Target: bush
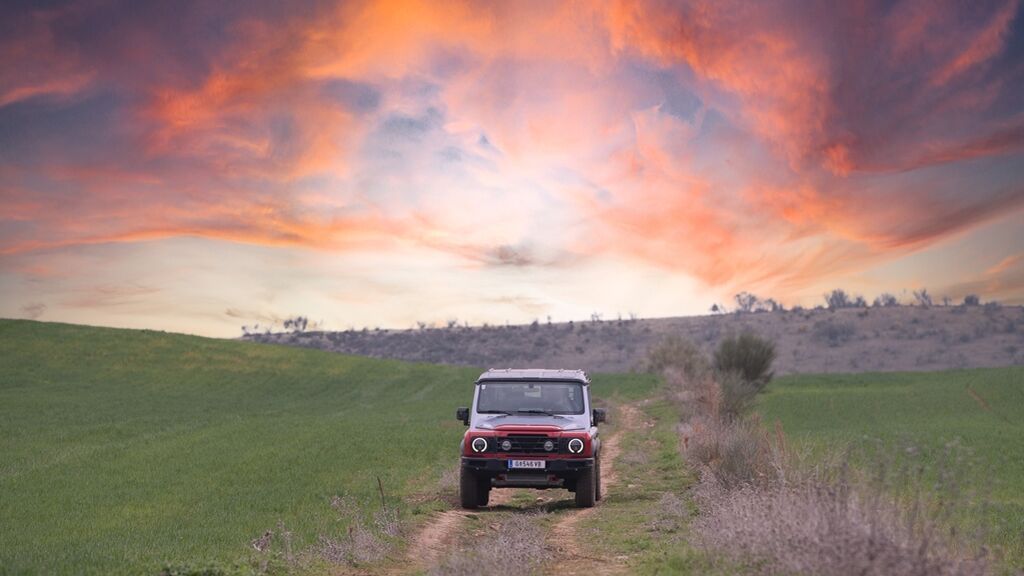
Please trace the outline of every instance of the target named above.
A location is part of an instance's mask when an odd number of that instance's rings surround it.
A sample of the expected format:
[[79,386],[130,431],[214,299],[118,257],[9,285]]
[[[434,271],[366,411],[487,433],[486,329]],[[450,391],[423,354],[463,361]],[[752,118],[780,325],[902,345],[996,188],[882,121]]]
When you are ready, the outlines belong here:
[[737,372],[718,373],[716,380],[720,388],[720,409],[721,416],[727,419],[735,419],[747,413],[752,407],[757,395],[764,387],[758,383],[746,380],[742,375]]
[[980,305],[980,299],[978,295],[973,294],[969,294],[964,297],[963,302],[963,306],[976,306]]
[[820,341],[824,341],[831,347],[837,347],[851,340],[855,333],[855,329],[852,323],[844,322],[834,322],[830,320],[828,321],[819,321],[815,323],[813,328],[815,337]]
[[771,370],[772,365],[776,357],[776,348],[772,341],[760,337],[750,331],[746,331],[737,336],[726,338],[720,344],[714,355],[714,366],[719,375],[726,375],[730,373],[738,373],[744,381],[755,387],[759,393],[770,381],[774,374]]
[[716,483],[729,488],[752,484],[769,483],[777,477],[774,454],[767,436],[756,418],[751,419],[727,421],[713,418],[709,419],[694,419],[682,436],[684,452],[689,461],[700,464],[704,471],[712,475]]
[[899,302],[897,298],[893,295],[889,293],[882,293],[874,299],[873,304],[874,307],[890,307],[899,306]]
[[922,288],[921,290],[913,292],[913,296],[918,305],[922,307],[930,307],[934,304],[931,296],[925,288]]
[[675,370],[680,372],[688,378],[695,378],[709,371],[710,366],[706,357],[695,344],[688,340],[677,336],[669,336],[649,350],[643,366],[644,371],[657,374],[663,373],[667,370]]
[[829,293],[825,293],[824,298],[829,309],[838,309],[850,307],[852,304],[849,296],[843,289],[834,289]]

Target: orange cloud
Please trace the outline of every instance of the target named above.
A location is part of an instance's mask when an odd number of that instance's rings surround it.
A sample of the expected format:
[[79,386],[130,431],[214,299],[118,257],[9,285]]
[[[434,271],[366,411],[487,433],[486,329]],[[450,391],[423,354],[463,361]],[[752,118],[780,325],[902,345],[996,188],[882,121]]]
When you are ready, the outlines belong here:
[[60,48],[53,24],[66,13],[75,11],[74,6],[69,8],[38,11],[23,16],[9,15],[8,25],[14,25],[14,32],[0,37],[0,58],[5,64],[0,70],[0,108],[20,101],[43,96],[47,97],[68,98],[91,86],[96,76],[95,70],[74,51]]
[[[712,286],[760,282],[796,287],[822,275],[838,275],[932,244],[1021,207],[1024,193],[998,174],[1024,147],[1019,103],[1010,102],[1022,84],[1020,71],[1004,63],[1019,8],[1017,1],[967,10],[962,4],[911,0],[883,10],[870,2],[823,7],[724,1],[576,2],[545,6],[531,4],[371,0],[281,8],[254,4],[242,15],[213,4],[189,6],[179,21],[157,8],[120,19],[100,5],[24,16],[25,32],[0,42],[0,53],[18,64],[0,72],[0,112],[10,104],[45,95],[61,99],[88,92],[97,100],[76,107],[43,102],[16,130],[33,137],[4,142],[19,154],[0,166],[0,217],[9,224],[0,253],[12,255],[79,245],[195,236],[253,244],[339,251],[416,244],[454,255],[470,266],[528,268],[614,253],[692,276]],[[957,163],[982,158],[1002,162],[990,175]],[[109,24],[114,32],[99,34],[86,15]],[[927,171],[941,164],[950,171],[938,176]],[[88,125],[97,110],[109,114]]]
[[988,25],[981,29],[962,51],[958,53],[948,65],[938,70],[932,77],[932,84],[943,85],[960,75],[997,55],[1004,47],[1011,24],[1016,15],[1019,4],[1017,0],[1013,0],[1006,3],[993,17]]

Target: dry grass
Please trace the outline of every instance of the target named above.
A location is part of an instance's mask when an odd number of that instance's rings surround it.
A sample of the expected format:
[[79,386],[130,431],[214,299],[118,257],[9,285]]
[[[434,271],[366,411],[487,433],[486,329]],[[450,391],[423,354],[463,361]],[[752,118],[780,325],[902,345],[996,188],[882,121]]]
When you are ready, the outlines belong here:
[[684,500],[674,493],[665,491],[659,499],[657,505],[653,510],[650,520],[647,525],[650,530],[658,532],[673,533],[683,529],[689,520],[690,513]]
[[440,498],[444,501],[452,505],[457,505],[459,501],[459,484],[460,468],[458,463],[456,465],[445,469],[442,473],[438,481],[437,488]]
[[696,499],[700,512],[692,527],[698,543],[719,553],[749,564],[752,572],[770,574],[781,573],[859,575],[980,575],[990,573],[984,548],[965,549],[955,533],[947,530],[948,508],[931,505],[920,490],[907,500],[894,499],[888,490],[880,490],[845,476],[813,475],[791,482],[779,481],[726,486],[708,471],[697,487]]
[[[729,392],[708,374],[688,379],[680,370],[667,373],[668,382],[689,416],[680,429],[684,455],[702,471],[694,499],[700,510],[691,527],[695,543],[747,566],[749,573],[782,573],[858,575],[976,575],[989,573],[986,549],[954,529],[959,509],[977,502],[961,492],[958,471],[965,469],[953,446],[935,467],[938,473],[930,475],[913,449],[905,449],[887,459],[875,460],[865,476],[852,473],[848,457],[833,459],[833,463],[810,466],[788,451],[781,428],[769,433],[756,417],[737,418],[726,409]],[[937,478],[928,487],[921,486],[925,478]]]
[[334,496],[331,501],[331,507],[337,514],[339,521],[347,526],[342,535],[332,534],[319,534],[316,543],[300,550],[295,549],[292,532],[281,522],[250,543],[256,554],[253,564],[257,574],[288,573],[307,570],[314,565],[322,563],[341,566],[360,566],[380,561],[390,553],[396,541],[402,534],[402,526],[398,511],[393,509],[380,509],[373,514],[370,522],[365,522],[359,508],[350,497]]
[[458,576],[524,574],[537,573],[550,555],[545,542],[545,533],[534,514],[517,514],[504,519],[492,527],[492,532],[475,538],[469,545],[453,551],[441,563],[430,570],[430,575]]

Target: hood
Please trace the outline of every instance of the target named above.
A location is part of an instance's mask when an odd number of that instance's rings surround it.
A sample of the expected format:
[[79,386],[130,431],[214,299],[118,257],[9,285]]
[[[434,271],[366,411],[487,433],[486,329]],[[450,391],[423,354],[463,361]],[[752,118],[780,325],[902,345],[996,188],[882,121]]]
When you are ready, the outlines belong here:
[[480,418],[475,424],[478,429],[500,429],[506,427],[544,427],[562,430],[577,430],[586,428],[581,420],[585,415],[557,417],[542,415],[498,415]]

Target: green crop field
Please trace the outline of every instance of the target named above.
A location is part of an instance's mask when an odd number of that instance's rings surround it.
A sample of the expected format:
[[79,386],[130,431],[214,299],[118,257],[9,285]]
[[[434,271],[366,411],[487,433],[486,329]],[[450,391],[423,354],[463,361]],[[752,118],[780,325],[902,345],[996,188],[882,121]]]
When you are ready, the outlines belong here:
[[919,448],[926,465],[945,450],[945,445],[952,442],[962,446],[967,488],[983,493],[992,506],[992,515],[979,520],[990,526],[992,540],[1006,547],[1013,563],[1018,564],[1024,559],[1024,367],[962,370],[932,373],[886,373],[788,376],[775,381],[759,403],[759,411],[768,423],[780,422],[789,439],[799,445],[815,449],[840,450],[849,445],[859,450],[875,446]]
[[[300,544],[311,541],[334,516],[328,504],[332,495],[349,495],[361,502],[376,502],[378,476],[392,499],[435,489],[441,471],[454,465],[463,428],[454,418],[454,407],[470,403],[472,382],[480,370],[359,358],[317,351],[152,332],[0,320],[0,555],[0,573],[157,573],[163,565],[228,566],[245,560],[249,541],[282,520]],[[641,375],[597,375],[593,386],[597,397],[639,398],[652,392],[657,379]]]

